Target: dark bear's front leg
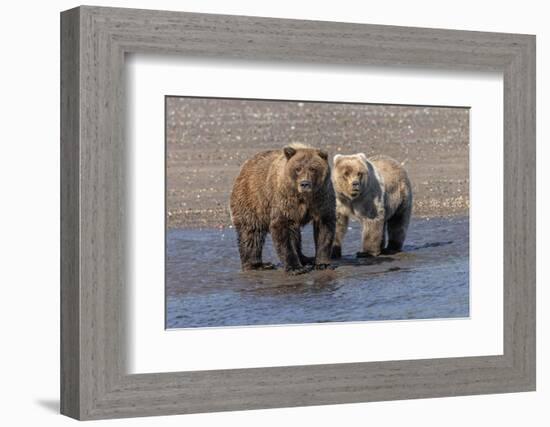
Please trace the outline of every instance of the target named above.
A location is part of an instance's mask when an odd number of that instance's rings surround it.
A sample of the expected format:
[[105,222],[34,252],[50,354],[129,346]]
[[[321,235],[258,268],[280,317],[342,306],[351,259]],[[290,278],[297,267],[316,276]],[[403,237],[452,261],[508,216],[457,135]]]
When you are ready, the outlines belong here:
[[270,230],[275,248],[279,258],[283,264],[285,269],[288,273],[293,275],[306,273],[312,269],[303,266],[298,251],[300,243],[300,226],[289,219],[282,216],[278,216],[271,221]]
[[236,227],[238,244],[241,261],[241,266],[243,271],[265,269],[275,269],[274,265],[270,263],[262,263],[262,251],[265,241],[266,231],[239,226],[240,227]]
[[334,240],[336,224],[336,218],[334,212],[330,212],[314,220],[314,237],[316,249],[315,266],[316,269],[325,269],[330,266],[330,259]]

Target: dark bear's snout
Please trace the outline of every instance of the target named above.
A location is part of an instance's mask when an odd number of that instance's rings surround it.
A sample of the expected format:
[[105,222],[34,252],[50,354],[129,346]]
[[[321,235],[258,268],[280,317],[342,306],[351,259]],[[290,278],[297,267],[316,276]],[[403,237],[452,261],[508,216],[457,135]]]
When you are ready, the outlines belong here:
[[312,181],[310,180],[301,180],[299,184],[300,186],[300,190],[303,191],[310,191],[312,188]]

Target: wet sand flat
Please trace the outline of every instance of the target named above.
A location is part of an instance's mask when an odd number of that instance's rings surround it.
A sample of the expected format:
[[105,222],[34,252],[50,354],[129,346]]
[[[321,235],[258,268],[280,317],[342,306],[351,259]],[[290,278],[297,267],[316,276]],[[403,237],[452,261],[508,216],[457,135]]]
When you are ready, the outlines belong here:
[[[368,259],[356,258],[355,253],[359,250],[360,234],[359,223],[352,223],[344,247],[344,257],[335,264],[335,270],[317,271],[298,276],[289,276],[280,270],[241,273],[233,229],[175,229],[168,232],[167,247],[166,328],[177,328],[295,324],[329,322],[449,318],[469,317],[469,222],[467,217],[413,219],[410,233],[403,253]],[[312,227],[306,227],[303,233],[305,255],[313,255]],[[269,237],[264,252],[264,260],[279,263]],[[209,248],[205,252],[196,248]]]

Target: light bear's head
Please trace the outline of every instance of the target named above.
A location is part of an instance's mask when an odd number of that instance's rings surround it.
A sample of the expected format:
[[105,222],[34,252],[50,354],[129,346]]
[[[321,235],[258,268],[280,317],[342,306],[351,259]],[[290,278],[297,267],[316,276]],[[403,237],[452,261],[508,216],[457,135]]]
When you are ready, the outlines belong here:
[[352,200],[360,196],[367,186],[369,174],[369,163],[364,152],[351,155],[335,155],[333,162],[334,166],[332,175],[333,185],[336,192],[341,194]]

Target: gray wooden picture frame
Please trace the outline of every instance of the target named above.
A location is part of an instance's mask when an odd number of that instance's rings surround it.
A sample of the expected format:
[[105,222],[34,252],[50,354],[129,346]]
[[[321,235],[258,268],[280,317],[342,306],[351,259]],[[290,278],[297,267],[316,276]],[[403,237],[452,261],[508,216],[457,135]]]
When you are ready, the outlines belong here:
[[[80,420],[235,410],[526,391],[535,390],[535,36],[525,35],[262,18],[81,6],[61,13],[61,413]],[[126,177],[124,54],[137,52],[186,55],[196,57],[237,58],[358,66],[366,64],[442,68],[453,70],[490,70],[504,73],[504,320],[503,355],[415,360],[145,374],[126,374],[125,286],[127,277],[125,208]]]

